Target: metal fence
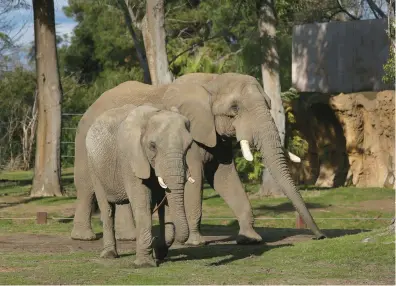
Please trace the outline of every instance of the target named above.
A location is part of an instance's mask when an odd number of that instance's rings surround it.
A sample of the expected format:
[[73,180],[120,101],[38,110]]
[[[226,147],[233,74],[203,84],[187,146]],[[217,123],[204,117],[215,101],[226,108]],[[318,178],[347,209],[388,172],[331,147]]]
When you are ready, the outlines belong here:
[[80,119],[83,115],[82,113],[62,113],[62,121],[61,152],[62,166],[72,165],[74,161],[74,153],[75,135],[78,123]]
[[[74,162],[74,145],[75,135],[78,123],[83,114],[84,113],[62,113],[61,144],[61,158],[62,166],[66,167],[72,165]],[[13,161],[15,161],[21,156],[22,152],[22,145],[21,141],[20,134],[15,134],[10,140],[7,136],[7,128],[9,128],[8,124],[0,121],[0,166],[3,166],[5,168],[10,168],[14,165]],[[32,155],[31,161],[34,161],[34,157],[35,151]],[[15,162],[15,168],[18,168],[18,162]],[[33,167],[34,162],[31,162]]]

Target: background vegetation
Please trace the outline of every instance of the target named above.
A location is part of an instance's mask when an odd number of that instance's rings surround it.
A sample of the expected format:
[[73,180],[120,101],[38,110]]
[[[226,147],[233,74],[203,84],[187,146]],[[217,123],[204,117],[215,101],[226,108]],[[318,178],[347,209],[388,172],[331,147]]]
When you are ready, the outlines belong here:
[[[61,151],[62,157],[62,164],[65,168],[73,164],[75,128],[80,118],[78,114],[82,113],[100,94],[122,82],[129,80],[143,81],[143,72],[139,63],[135,47],[124,16],[121,1],[88,1],[68,0],[68,6],[63,8],[66,15],[78,22],[73,34],[70,38],[65,35],[57,36],[59,65],[64,98],[62,103],[63,123]],[[216,73],[237,72],[252,75],[261,82],[261,65],[267,44],[261,41],[257,26],[259,1],[251,0],[222,0],[218,1],[168,0],[166,1],[165,23],[168,59],[172,73],[177,77],[189,72],[212,72]],[[18,48],[9,33],[10,23],[2,21],[0,27],[0,169],[30,169],[34,160],[34,130],[36,122],[34,115],[35,90],[34,43],[30,46],[27,59],[23,59],[15,53],[9,52]],[[289,91],[291,84],[291,34],[293,25],[306,23],[374,17],[366,1],[306,0],[277,0],[276,4],[277,18],[277,35],[280,63],[280,79],[287,118],[287,148],[301,157],[307,151],[307,144],[293,127],[294,119],[287,101],[299,95],[294,91]],[[260,180],[263,167],[258,159],[251,163],[240,160],[240,152],[236,152],[236,161],[238,170],[243,178],[255,181]],[[130,6],[135,16],[135,24],[138,40],[143,43],[139,27],[145,12],[145,1],[129,0]],[[394,81],[394,59],[391,53],[389,63],[385,66],[386,74],[384,81]],[[3,6],[11,9],[20,8],[24,1],[11,1],[15,6]],[[385,1],[375,1],[379,7],[384,8]],[[390,31],[391,36],[395,33]]]

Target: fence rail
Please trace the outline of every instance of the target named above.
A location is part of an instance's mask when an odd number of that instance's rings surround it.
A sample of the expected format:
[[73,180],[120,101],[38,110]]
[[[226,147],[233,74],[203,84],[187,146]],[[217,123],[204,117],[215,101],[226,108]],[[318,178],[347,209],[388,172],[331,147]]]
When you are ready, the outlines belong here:
[[[314,220],[393,220],[394,218],[363,218],[326,218],[314,217]],[[0,217],[0,220],[32,220],[36,219],[36,217]],[[200,220],[234,220],[238,218],[228,217],[204,217]],[[296,219],[292,217],[280,218],[263,218],[257,217],[259,218],[254,218],[254,220],[294,220]],[[75,218],[65,217],[48,217],[48,219],[57,220],[72,220]],[[100,219],[100,217],[92,217],[92,219]]]
[[[83,113],[62,113],[62,117],[67,117],[80,116],[80,117],[84,115]],[[77,130],[77,127],[72,127],[68,126],[66,127],[61,127],[62,131],[73,131]],[[73,141],[61,141],[60,143],[66,146],[74,145],[76,143]],[[69,154],[70,155],[61,155],[61,158],[73,158],[75,157],[73,153],[73,155]],[[64,147],[67,148],[69,147]]]

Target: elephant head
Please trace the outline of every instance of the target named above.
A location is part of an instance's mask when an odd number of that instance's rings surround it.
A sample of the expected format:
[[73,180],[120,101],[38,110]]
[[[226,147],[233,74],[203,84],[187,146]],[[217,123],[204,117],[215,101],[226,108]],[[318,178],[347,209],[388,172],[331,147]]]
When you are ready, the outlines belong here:
[[307,208],[292,178],[286,162],[287,155],[281,143],[277,128],[270,112],[271,101],[255,78],[247,75],[228,73],[218,75],[208,74],[191,74],[180,77],[165,93],[164,101],[177,106],[182,114],[186,116],[191,122],[191,132],[195,135],[194,139],[210,148],[216,145],[216,133],[224,137],[235,137],[240,143],[243,155],[247,161],[253,159],[249,146],[255,146],[261,153],[264,165],[268,168],[272,176],[293,204],[306,223],[318,238],[324,238]]
[[[161,110],[151,106],[142,105],[138,107],[131,112],[124,121],[123,124],[125,126],[123,138],[128,141],[129,156],[132,169],[136,176],[144,180],[150,178],[152,167],[161,187],[170,190],[167,194],[168,203],[170,207],[171,215],[172,219],[175,224],[176,232],[175,239],[183,244],[188,239],[189,233],[187,221],[184,206],[184,189],[186,181],[186,174],[188,169],[186,163],[186,154],[192,143],[192,137],[189,131],[189,120],[179,113],[167,110]],[[188,179],[191,184],[195,182],[190,176]]]

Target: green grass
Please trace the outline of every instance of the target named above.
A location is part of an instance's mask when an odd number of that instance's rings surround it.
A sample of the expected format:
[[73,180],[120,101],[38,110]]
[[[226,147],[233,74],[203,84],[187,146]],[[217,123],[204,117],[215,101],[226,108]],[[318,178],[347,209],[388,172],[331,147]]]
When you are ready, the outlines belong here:
[[363,243],[362,239],[375,234],[365,233],[320,241],[313,241],[301,242],[295,245],[265,246],[210,245],[198,248],[175,249],[170,251],[168,261],[154,269],[134,269],[132,263],[134,259],[134,252],[129,252],[119,259],[113,260],[107,260],[99,259],[96,252],[81,252],[57,254],[20,252],[4,253],[0,256],[0,269],[10,270],[0,272],[0,281],[4,284],[186,284],[370,284],[394,284],[394,237],[392,233],[381,237],[376,237],[373,242]]
[[[392,189],[376,188],[368,188],[362,189],[350,187],[346,188],[337,188],[329,190],[301,190],[303,197],[320,228],[363,229],[371,229],[384,226],[388,223],[384,218],[393,218],[395,209],[369,209],[360,204],[371,201],[374,205],[379,200],[395,200],[395,194]],[[65,216],[53,206],[71,206],[75,201],[75,190],[72,182],[73,176],[72,167],[62,171],[62,181],[69,189],[67,197],[27,198],[30,187],[30,181],[32,177],[32,172],[5,172],[0,175],[0,179],[10,180],[9,183],[0,184],[0,197],[7,198],[21,197],[21,201],[26,210],[34,206],[41,206],[43,211],[48,211],[49,215],[59,217]],[[258,227],[264,226],[271,227],[295,227],[295,211],[288,198],[250,198],[254,215],[257,219],[254,224]],[[203,199],[203,214],[204,222],[208,224],[217,224],[228,225],[234,223],[234,215],[226,203],[215,191],[205,184]],[[250,195],[257,191],[259,186],[246,184],[245,187]],[[376,220],[337,220],[333,218],[363,218],[383,218]],[[0,217],[14,216],[12,212],[0,209]],[[277,220],[277,218],[288,218],[284,220]],[[226,218],[215,220],[211,218]],[[0,228],[2,223],[0,220]]]
[[[99,259],[100,242],[97,249],[91,251],[84,248],[89,242],[81,242],[82,250],[74,245],[69,252],[46,251],[46,242],[39,243],[40,251],[28,248],[10,250],[5,243],[2,249],[1,243],[9,237],[17,237],[29,235],[56,235],[61,243],[71,244],[68,239],[72,226],[71,220],[65,222],[50,219],[46,225],[37,225],[34,219],[26,220],[0,220],[0,278],[1,284],[390,284],[394,284],[395,248],[394,232],[379,236],[379,229],[384,229],[391,220],[359,220],[355,218],[391,218],[395,216],[394,210],[395,190],[376,188],[338,188],[326,190],[302,190],[302,194],[319,227],[331,238],[320,241],[313,241],[308,238],[297,240],[292,238],[311,234],[309,230],[295,230],[295,211],[287,198],[278,198],[250,199],[254,214],[256,218],[255,227],[268,243],[250,246],[242,246],[220,243],[197,248],[192,247],[170,250],[168,261],[154,269],[134,269],[132,263],[134,259],[134,250],[129,250],[123,253],[121,259],[111,260]],[[62,178],[68,189],[68,196],[60,198],[54,197],[29,199],[28,194],[32,176],[31,172],[0,173],[0,179],[9,180],[0,184],[0,217],[35,217],[35,211],[47,211],[50,217],[65,217],[66,210],[72,208],[75,201],[75,193],[72,181],[72,170],[68,169]],[[230,209],[214,190],[205,185],[203,207],[204,215],[202,230],[204,235],[235,235],[238,231],[238,225]],[[99,215],[95,215],[93,222],[94,231],[98,233],[102,231]],[[246,185],[247,192],[252,195],[257,191],[258,185]],[[374,238],[365,244],[361,240],[368,237]],[[10,202],[16,202],[16,206],[8,207]],[[351,220],[339,220],[333,218],[351,218]],[[279,242],[283,237],[292,239]]]

